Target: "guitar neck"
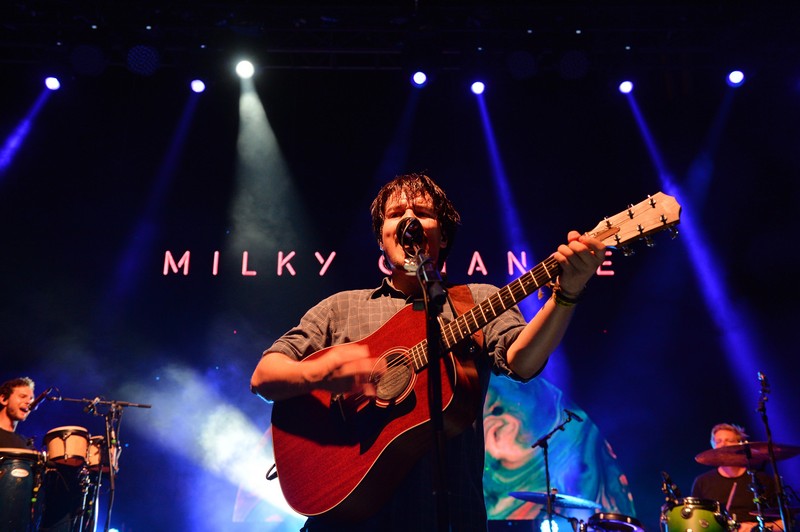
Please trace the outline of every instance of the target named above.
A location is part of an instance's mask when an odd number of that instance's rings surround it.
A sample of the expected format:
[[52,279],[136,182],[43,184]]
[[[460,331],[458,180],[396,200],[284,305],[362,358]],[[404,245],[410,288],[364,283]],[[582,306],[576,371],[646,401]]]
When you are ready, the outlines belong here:
[[[441,326],[442,346],[445,351],[449,351],[458,343],[477,331],[523,299],[557,277],[561,270],[557,261],[551,256],[523,275],[454,320]],[[591,231],[585,234],[602,241],[609,246],[626,246],[628,242],[638,239],[648,241],[651,234],[666,229],[672,230],[674,225],[678,223],[681,208],[674,198],[659,192],[645,200],[611,217],[604,219]],[[423,341],[411,348],[410,353],[415,370],[420,371],[428,364],[427,342]]]
[[443,347],[448,350],[492,321],[500,315],[557,277],[561,270],[559,263],[552,256],[499,290],[482,302],[452,321],[442,327],[442,339]]
[[[441,326],[442,348],[447,351],[495,319],[503,313],[557,277],[561,270],[560,266],[556,260],[551,256],[477,305],[454,320]],[[428,365],[427,339],[409,349],[415,370],[419,371]]]

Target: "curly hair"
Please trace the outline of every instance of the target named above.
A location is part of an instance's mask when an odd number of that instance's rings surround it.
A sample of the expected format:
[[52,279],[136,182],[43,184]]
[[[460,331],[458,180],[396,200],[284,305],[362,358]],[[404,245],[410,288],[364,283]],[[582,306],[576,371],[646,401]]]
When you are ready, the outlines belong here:
[[[34,390],[34,381],[28,377],[21,377],[19,378],[12,379],[0,384],[0,397],[7,399],[11,396],[15,388],[27,386]],[[5,408],[4,406],[0,405],[0,409]]]
[[427,175],[420,173],[411,173],[398,176],[382,186],[370,207],[374,235],[380,244],[382,240],[382,229],[385,218],[385,207],[387,202],[393,195],[405,192],[410,201],[426,195],[432,199],[436,217],[447,244],[439,253],[439,268],[443,265],[454,242],[458,226],[462,222],[459,214],[442,189]]

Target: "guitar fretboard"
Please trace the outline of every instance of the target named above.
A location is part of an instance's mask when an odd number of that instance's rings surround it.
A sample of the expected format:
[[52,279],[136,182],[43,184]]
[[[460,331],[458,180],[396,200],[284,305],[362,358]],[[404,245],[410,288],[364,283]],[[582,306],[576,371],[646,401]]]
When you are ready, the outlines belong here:
[[[448,351],[461,341],[474,333],[520,301],[557,277],[561,270],[559,263],[551,256],[465,313],[441,327],[442,347],[444,351]],[[673,198],[660,192],[612,217],[607,218],[586,234],[605,242],[609,246],[623,246],[635,239],[648,240],[650,234],[666,229],[671,229],[679,222],[680,206]],[[411,361],[416,371],[422,370],[428,364],[427,339],[409,349]]]
[[[551,256],[474,307],[450,322],[441,326],[442,348],[447,351],[495,319],[504,312],[557,277],[560,272],[560,264]],[[423,369],[428,363],[427,339],[412,347],[409,351],[412,363],[416,371]]]

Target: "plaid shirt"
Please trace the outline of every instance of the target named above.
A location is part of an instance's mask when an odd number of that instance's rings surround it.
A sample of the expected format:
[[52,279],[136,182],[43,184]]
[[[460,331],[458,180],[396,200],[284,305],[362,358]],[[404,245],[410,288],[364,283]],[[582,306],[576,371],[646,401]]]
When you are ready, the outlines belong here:
[[[326,347],[359,340],[371,334],[411,301],[385,279],[378,288],[339,292],[318,303],[303,316],[299,324],[281,337],[266,352],[279,352],[298,360]],[[448,501],[451,531],[485,531],[487,519],[483,496],[482,474],[485,451],[481,416],[469,428],[459,435],[448,440],[446,445]],[[438,529],[435,520],[435,500],[432,494],[434,461],[432,453],[427,453],[407,475],[387,504],[373,517],[361,524],[343,526],[317,518],[309,519],[304,530],[315,531],[321,530],[429,532]],[[508,348],[525,325],[525,320],[515,306],[483,327],[484,341],[483,355],[476,358],[484,398],[492,372],[520,380],[507,365],[505,356]],[[476,303],[483,301],[498,289],[489,284],[469,284],[469,288]],[[441,317],[451,321],[455,315],[449,305],[445,305]]]

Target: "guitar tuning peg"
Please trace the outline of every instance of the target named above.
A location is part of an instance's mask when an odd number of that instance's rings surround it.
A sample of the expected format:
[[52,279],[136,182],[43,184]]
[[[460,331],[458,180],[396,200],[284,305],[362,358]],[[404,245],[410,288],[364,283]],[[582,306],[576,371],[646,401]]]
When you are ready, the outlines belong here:
[[649,248],[651,248],[655,246],[655,241],[653,240],[651,236],[645,236],[641,238],[645,243],[645,245]]
[[627,246],[623,246],[620,248],[624,257],[629,257],[635,254],[634,250]]
[[678,237],[679,236],[679,232],[677,228],[674,226],[672,226],[668,228],[669,233],[672,239],[674,239]]

